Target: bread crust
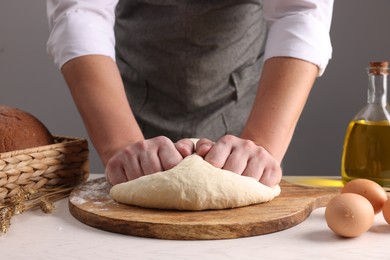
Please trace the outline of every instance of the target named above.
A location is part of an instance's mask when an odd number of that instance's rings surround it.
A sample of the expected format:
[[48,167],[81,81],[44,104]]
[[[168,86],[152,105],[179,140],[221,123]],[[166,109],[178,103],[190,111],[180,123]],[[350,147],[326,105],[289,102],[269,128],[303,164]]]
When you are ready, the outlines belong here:
[[0,153],[18,150],[47,145],[54,143],[54,139],[52,135],[44,124],[34,116],[29,113],[17,108],[1,105],[0,106]]

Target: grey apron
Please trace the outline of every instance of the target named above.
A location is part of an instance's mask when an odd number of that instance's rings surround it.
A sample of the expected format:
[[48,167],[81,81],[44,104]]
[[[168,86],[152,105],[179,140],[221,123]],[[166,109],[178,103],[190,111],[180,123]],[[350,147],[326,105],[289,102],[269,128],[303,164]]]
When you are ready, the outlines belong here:
[[246,121],[254,99],[261,71],[266,31],[262,13],[262,0],[121,0],[118,5],[116,11],[117,18],[115,28],[117,61],[126,89],[128,99],[138,122],[146,138],[161,135],[165,135],[175,141],[184,137],[206,137],[214,140],[226,134],[239,135]]

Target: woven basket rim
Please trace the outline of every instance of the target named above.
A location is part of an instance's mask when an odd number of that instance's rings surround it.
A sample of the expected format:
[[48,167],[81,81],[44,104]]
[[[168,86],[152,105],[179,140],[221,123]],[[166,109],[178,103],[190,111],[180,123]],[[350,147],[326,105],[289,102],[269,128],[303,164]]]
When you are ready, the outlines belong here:
[[83,138],[71,137],[72,136],[54,135],[53,136],[55,142],[52,144],[34,147],[18,150],[10,151],[2,153],[0,153],[0,159],[2,159],[15,156],[24,154],[28,154],[38,152],[54,149],[63,147],[71,145],[75,145],[85,143],[87,143],[87,140]]

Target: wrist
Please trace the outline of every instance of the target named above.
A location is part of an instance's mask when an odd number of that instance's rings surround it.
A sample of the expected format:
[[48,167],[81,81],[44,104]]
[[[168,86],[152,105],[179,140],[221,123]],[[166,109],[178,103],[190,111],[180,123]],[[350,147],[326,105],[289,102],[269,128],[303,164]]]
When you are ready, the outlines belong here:
[[106,166],[106,165],[111,158],[119,151],[131,144],[137,143],[138,142],[144,140],[143,136],[141,134],[141,136],[129,138],[123,138],[120,140],[111,140],[107,139],[99,144],[100,145],[95,145],[95,147],[104,166]]
[[284,152],[285,143],[278,143],[270,141],[270,138],[265,138],[266,134],[264,134],[254,133],[245,128],[240,136],[240,138],[250,140],[256,144],[256,145],[261,147],[263,148],[280,164],[282,160],[285,153]]

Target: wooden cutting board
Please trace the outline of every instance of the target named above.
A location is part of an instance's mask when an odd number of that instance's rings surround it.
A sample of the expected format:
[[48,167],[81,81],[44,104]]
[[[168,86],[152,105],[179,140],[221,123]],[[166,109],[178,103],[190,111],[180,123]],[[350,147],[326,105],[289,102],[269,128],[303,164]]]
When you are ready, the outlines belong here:
[[330,199],[340,192],[340,188],[309,187],[298,185],[282,180],[281,185],[281,194],[271,202],[233,209],[198,211],[178,211],[149,209],[121,204],[112,200],[109,194],[111,186],[107,184],[104,178],[89,181],[76,188],[69,196],[69,208],[72,215],[81,222],[96,228],[112,232],[136,236],[165,239],[186,240],[227,239],[260,235],[284,230],[294,226],[305,220],[314,209],[326,206]]

